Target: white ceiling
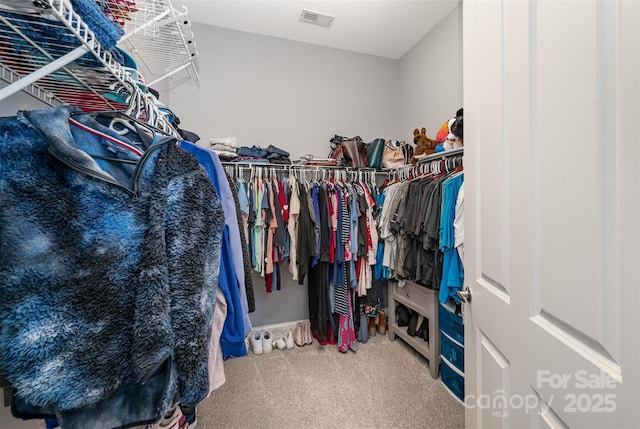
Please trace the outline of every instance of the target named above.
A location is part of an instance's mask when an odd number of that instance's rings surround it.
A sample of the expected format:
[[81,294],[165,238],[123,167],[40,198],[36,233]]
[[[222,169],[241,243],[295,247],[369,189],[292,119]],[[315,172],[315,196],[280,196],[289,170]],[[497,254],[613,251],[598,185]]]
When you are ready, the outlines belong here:
[[[188,16],[193,22],[309,43],[334,48],[395,59],[399,59],[419,41],[424,35],[457,6],[460,0],[345,0],[341,1],[329,0],[290,0],[286,1],[266,0],[174,0],[174,7],[181,10],[183,5],[188,8]],[[302,8],[335,16],[335,20],[331,28],[327,28],[299,22]],[[196,43],[206,43],[195,34]]]

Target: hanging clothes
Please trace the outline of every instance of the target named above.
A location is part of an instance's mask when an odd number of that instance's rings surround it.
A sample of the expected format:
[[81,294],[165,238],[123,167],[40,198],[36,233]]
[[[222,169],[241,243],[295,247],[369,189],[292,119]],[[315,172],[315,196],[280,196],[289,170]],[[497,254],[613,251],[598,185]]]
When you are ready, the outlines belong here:
[[297,250],[299,222],[299,218],[301,209],[300,203],[298,183],[294,176],[291,176],[288,181],[290,198],[289,203],[289,214],[287,230],[288,229],[290,244],[290,249],[289,254],[290,258],[289,265],[289,272],[294,281],[298,280],[298,259]]
[[215,309],[212,326],[212,332],[209,347],[208,369],[209,381],[209,394],[223,385],[226,380],[224,369],[224,358],[220,342],[221,337],[227,315],[227,302],[221,288],[217,289]]
[[[238,345],[234,348],[233,353],[244,351],[240,356],[246,355],[246,347],[244,347],[244,337],[253,329],[248,315],[249,311],[245,283],[243,254],[237,213],[232,190],[217,154],[211,150],[196,145],[183,139],[179,146],[194,155],[207,172],[220,197],[224,213],[224,220],[227,240],[223,241],[222,246],[223,254],[228,255],[232,262],[232,269],[225,270],[227,277],[218,281],[222,283],[226,281],[229,288],[237,289],[243,326],[242,333],[242,346]],[[238,334],[233,332],[232,339],[237,341]],[[225,356],[238,356],[234,354],[228,354]]]
[[457,175],[449,178],[443,183],[443,189],[442,206],[440,228],[440,249],[444,255],[443,262],[443,271],[439,295],[440,300],[443,304],[452,298],[458,302],[461,302],[455,293],[462,289],[464,278],[464,270],[462,265],[462,261],[455,247],[455,240],[454,225],[456,204],[459,191],[463,183],[464,175],[461,173]]
[[240,237],[243,267],[243,276],[245,284],[245,288],[247,299],[247,305],[249,313],[255,312],[255,297],[251,272],[250,258],[246,238],[245,220],[248,209],[248,201],[245,193],[241,193],[239,187],[233,186],[234,180],[227,174],[227,180],[230,186],[233,196],[236,208],[237,221],[240,228]]
[[[175,138],[159,138],[141,155],[131,148],[136,146],[73,107],[64,106],[19,113],[18,117],[0,118],[0,202],[0,240],[3,257],[0,266],[0,323],[5,334],[0,340],[1,371],[17,390],[19,399],[32,406],[49,408],[64,428],[131,426],[158,419],[178,394],[186,407],[199,403],[209,392],[207,366],[223,231],[223,213],[217,192],[196,160],[177,145]],[[121,403],[136,403],[136,407],[123,414]],[[109,415],[109,421],[97,417]]]

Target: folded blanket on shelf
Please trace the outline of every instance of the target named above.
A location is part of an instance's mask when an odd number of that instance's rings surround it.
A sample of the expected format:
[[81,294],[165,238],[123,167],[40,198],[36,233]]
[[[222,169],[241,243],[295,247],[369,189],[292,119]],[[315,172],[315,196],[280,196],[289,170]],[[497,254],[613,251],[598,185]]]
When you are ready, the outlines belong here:
[[231,152],[237,155],[237,148],[232,146],[227,145],[225,144],[218,143],[214,144],[211,144],[210,149],[216,151]]
[[210,141],[211,145],[217,144],[221,144],[232,147],[236,148],[240,147],[239,146],[236,136],[228,136],[230,137],[218,138],[212,138]]
[[214,149],[213,151],[217,153],[220,158],[231,159],[233,159],[238,158],[238,154],[234,152],[217,150]]

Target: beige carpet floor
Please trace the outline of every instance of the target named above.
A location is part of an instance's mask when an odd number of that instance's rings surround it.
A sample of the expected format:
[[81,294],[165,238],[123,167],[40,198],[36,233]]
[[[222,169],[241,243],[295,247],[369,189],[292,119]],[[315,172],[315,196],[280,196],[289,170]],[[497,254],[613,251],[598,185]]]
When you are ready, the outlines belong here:
[[316,341],[311,345],[282,351],[275,349],[271,353],[256,356],[250,352],[248,356],[225,362],[226,383],[198,406],[198,429],[286,428],[406,428],[410,429],[435,428],[464,428],[464,409],[444,388],[439,380],[433,380],[429,373],[427,360],[412,349],[400,339],[391,342],[387,336],[376,335],[365,344],[357,343],[357,352],[340,353],[335,346],[320,346]]

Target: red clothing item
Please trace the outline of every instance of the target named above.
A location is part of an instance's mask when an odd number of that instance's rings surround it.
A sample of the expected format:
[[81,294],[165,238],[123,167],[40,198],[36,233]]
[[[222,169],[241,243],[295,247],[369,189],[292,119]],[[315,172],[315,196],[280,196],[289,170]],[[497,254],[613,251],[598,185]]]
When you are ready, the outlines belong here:
[[266,289],[266,293],[271,293],[272,291],[272,278],[273,274],[271,273],[267,274],[265,274]]
[[289,207],[287,199],[286,200],[284,185],[282,181],[278,182],[278,197],[280,205],[282,209],[282,214],[284,223],[287,223],[289,219]]

